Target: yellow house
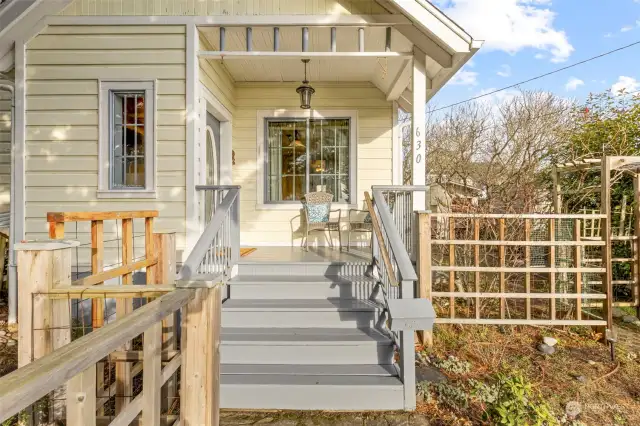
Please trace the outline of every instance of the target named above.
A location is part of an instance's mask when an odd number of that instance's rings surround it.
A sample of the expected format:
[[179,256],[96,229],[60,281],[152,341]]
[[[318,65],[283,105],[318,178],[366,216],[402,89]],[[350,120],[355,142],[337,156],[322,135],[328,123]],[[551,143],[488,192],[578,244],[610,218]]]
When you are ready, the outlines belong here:
[[[300,245],[305,235],[301,200],[307,193],[325,192],[331,195],[333,208],[344,218],[350,209],[360,209],[373,185],[402,185],[402,137],[397,118],[399,109],[412,113],[413,185],[425,185],[426,170],[424,134],[426,104],[478,50],[482,45],[426,0],[3,0],[0,5],[0,82],[14,91],[0,91],[0,203],[11,209],[11,242],[47,238],[46,212],[159,210],[158,228],[176,230],[179,258],[186,260],[195,248],[216,203],[205,187],[238,185],[239,244],[247,247]],[[411,200],[413,210],[425,209],[425,195],[416,193]],[[73,238],[88,241],[89,226],[79,226]],[[316,235],[310,244],[327,245],[334,236]],[[10,268],[15,284],[15,260]]]

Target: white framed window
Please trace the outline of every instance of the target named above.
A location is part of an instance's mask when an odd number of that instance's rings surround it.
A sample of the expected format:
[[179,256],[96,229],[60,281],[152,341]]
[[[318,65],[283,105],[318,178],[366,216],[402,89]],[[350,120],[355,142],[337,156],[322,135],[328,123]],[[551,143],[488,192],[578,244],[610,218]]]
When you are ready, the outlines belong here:
[[338,205],[355,206],[357,197],[356,178],[357,111],[319,110],[299,111],[277,110],[275,111],[259,111],[257,119],[258,159],[258,181],[257,208],[294,209],[299,208],[300,201],[306,192],[324,191],[334,195],[334,203]]
[[155,118],[156,114],[156,81],[150,81],[100,81],[100,102],[99,179],[98,198],[156,198]]

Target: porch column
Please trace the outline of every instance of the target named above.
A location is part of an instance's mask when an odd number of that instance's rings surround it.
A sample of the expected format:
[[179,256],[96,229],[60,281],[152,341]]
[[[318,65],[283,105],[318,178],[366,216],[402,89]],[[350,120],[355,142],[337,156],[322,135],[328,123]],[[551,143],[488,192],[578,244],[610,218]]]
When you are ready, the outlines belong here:
[[[426,54],[419,49],[414,47],[413,58],[412,85],[413,106],[412,119],[412,141],[413,153],[412,176],[412,184],[421,186],[426,184],[426,151],[424,135],[425,131],[427,78],[426,73]],[[424,192],[414,192],[413,197],[413,210],[426,210],[426,196]]]

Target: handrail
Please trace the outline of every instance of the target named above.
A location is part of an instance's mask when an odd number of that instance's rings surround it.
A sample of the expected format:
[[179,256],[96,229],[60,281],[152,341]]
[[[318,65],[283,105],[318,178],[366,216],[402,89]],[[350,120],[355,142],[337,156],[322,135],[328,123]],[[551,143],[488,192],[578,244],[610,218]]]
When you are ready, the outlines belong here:
[[417,281],[418,278],[409,255],[401,238],[398,230],[393,220],[389,207],[385,201],[381,189],[373,186],[372,190],[374,197],[374,202],[378,208],[380,220],[385,228],[389,243],[393,252],[402,280],[413,281]]
[[234,204],[239,196],[240,190],[240,186],[206,186],[196,186],[196,190],[228,190],[221,203],[217,206],[213,216],[209,222],[184,263],[178,275],[178,280],[184,280],[196,275],[199,266],[209,251],[211,243],[222,228],[224,223]]
[[391,263],[390,257],[385,244],[384,243],[384,238],[381,231],[377,216],[375,212],[371,198],[368,192],[365,192],[365,199],[372,221],[372,225],[377,238],[379,242],[380,251],[391,286],[397,287],[398,285],[396,278],[393,273],[393,267]]
[[47,212],[47,222],[59,223],[64,222],[89,221],[130,219],[156,217],[160,216],[157,210],[152,210],[148,211],[109,211],[103,212],[99,211],[93,212]]
[[27,365],[5,376],[0,379],[0,423],[24,409],[52,391],[58,388],[126,343],[187,304],[195,295],[194,291],[178,289],[145,305],[123,318],[94,331]]

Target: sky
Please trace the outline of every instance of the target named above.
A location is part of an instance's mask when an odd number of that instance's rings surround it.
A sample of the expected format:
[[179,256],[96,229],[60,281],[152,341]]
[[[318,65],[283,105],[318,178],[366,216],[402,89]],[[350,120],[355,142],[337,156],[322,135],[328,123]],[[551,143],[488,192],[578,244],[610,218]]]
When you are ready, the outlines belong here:
[[[640,40],[640,0],[431,0],[476,39],[485,40],[485,44],[472,59],[430,102],[430,107],[442,107],[560,68]],[[629,91],[640,90],[640,44],[625,50],[522,86],[523,89],[550,91],[562,97],[583,101],[591,91],[597,93],[612,89],[616,94],[622,89]],[[508,91],[491,96],[497,101],[509,95]]]

